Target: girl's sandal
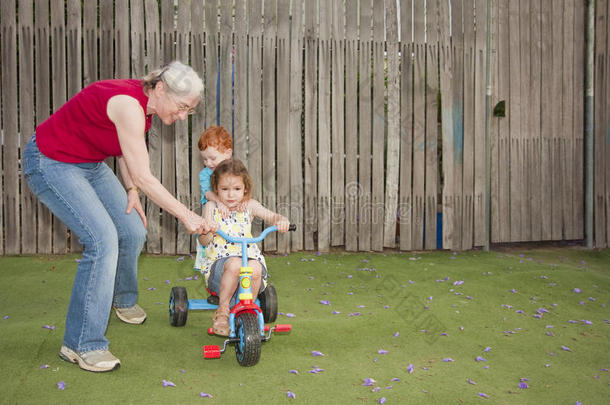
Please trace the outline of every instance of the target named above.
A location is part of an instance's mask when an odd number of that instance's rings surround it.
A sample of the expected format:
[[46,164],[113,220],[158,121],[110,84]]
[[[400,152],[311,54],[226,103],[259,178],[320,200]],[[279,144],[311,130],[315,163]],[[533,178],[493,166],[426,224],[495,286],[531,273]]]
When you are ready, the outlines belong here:
[[220,313],[217,311],[213,319],[213,327],[212,327],[214,334],[221,336],[228,336],[230,331],[229,322],[229,315],[226,313]]

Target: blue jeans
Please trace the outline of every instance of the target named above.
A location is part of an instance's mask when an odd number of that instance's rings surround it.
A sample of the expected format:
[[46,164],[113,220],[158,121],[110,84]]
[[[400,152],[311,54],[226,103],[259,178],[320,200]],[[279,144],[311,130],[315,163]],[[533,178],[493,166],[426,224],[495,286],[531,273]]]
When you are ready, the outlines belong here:
[[78,265],[66,319],[66,327],[63,344],[78,353],[108,348],[108,340],[104,337],[112,305],[120,308],[133,306],[138,299],[137,262],[146,237],[146,231],[138,214],[133,210],[126,215],[127,199],[126,192],[116,176],[105,163],[64,163],[46,157],[38,149],[34,135],[24,149],[22,160],[24,175],[31,190],[78,238],[84,249],[83,256]]

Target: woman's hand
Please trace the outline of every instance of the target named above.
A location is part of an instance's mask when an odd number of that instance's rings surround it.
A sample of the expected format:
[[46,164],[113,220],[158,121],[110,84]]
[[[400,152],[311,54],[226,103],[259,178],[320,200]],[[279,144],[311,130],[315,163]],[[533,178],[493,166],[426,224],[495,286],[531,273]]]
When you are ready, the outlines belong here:
[[133,188],[127,192],[127,196],[128,200],[126,212],[128,215],[134,208],[141,218],[144,226],[146,229],[147,223],[146,216],[143,208],[141,202],[137,189]]
[[198,215],[192,211],[188,211],[184,216],[184,220],[183,218],[182,221],[187,231],[191,234],[205,234],[213,232],[217,229],[217,223],[215,228],[214,225],[216,224],[210,222]]

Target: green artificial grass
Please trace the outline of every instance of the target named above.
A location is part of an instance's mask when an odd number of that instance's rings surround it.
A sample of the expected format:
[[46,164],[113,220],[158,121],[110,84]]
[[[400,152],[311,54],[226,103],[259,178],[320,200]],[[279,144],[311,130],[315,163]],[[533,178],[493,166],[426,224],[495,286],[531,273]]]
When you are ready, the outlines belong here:
[[[517,248],[500,252],[355,254],[297,254],[267,258],[279,301],[278,323],[292,323],[290,334],[276,335],[263,345],[260,363],[253,367],[239,367],[231,345],[220,360],[204,360],[200,348],[205,344],[222,344],[223,338],[206,335],[213,312],[190,312],[185,328],[170,327],[167,303],[172,285],[186,285],[190,298],[205,298],[202,280],[191,280],[193,258],[143,256],[140,260],[140,303],[148,312],[148,321],[139,327],[122,323],[112,313],[107,332],[111,350],[123,362],[120,370],[96,375],[58,359],[77,256],[0,257],[0,402],[13,404],[42,403],[159,404],[252,403],[415,403],[576,404],[606,404],[610,395],[610,310],[610,251],[586,251],[575,247],[528,250]],[[164,380],[176,385],[165,387]],[[66,389],[57,388],[62,381]]]

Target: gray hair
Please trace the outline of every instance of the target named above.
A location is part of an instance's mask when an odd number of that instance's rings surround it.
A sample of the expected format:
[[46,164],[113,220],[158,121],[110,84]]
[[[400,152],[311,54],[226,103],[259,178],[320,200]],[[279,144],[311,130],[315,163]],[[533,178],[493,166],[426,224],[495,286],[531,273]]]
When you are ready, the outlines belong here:
[[167,89],[173,94],[180,96],[192,94],[196,94],[201,98],[204,86],[202,80],[193,68],[179,61],[173,61],[149,73],[142,78],[142,84],[145,90],[150,90],[154,89],[157,83],[162,81]]

